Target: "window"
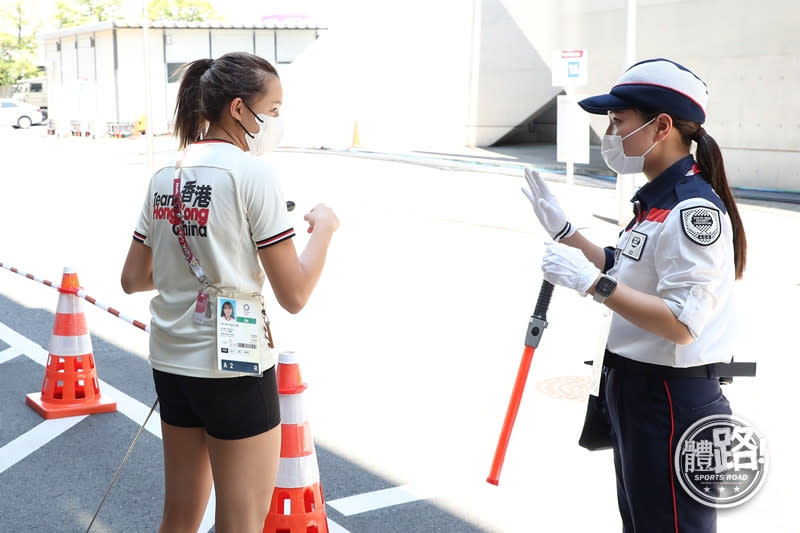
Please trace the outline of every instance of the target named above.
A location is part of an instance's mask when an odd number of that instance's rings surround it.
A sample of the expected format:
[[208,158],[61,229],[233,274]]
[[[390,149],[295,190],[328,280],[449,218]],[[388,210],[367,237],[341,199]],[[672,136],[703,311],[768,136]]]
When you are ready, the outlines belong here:
[[30,92],[42,92],[43,88],[42,83],[36,82],[30,84]]
[[180,77],[178,73],[177,74],[178,69],[182,67],[186,63],[167,63],[167,73],[168,83],[176,83],[180,81]]

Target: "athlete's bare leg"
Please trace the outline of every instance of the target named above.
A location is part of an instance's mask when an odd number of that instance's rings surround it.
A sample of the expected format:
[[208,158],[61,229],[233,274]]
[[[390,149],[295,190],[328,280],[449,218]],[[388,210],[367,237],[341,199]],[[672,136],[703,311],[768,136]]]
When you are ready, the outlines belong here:
[[165,487],[165,500],[160,533],[196,533],[201,523],[208,501],[212,485],[212,476],[207,445],[207,435],[203,428],[187,428],[169,425],[161,421],[164,455]]
[[208,448],[213,474],[216,497],[216,516],[215,529],[217,533],[262,533],[277,475],[280,454],[281,428],[277,426],[269,431],[249,438],[234,440],[222,440],[207,436]]

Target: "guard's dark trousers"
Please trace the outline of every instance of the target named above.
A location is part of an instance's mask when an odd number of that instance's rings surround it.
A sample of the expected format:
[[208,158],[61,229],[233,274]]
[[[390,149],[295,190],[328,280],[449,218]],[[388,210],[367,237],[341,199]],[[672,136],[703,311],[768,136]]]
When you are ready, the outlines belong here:
[[609,368],[605,388],[608,411],[614,437],[614,455],[619,507],[625,533],[716,533],[716,509],[704,505],[691,498],[681,486],[674,470],[674,454],[680,437],[690,425],[700,419],[713,414],[732,414],[717,378],[673,377],[636,374],[624,369]]

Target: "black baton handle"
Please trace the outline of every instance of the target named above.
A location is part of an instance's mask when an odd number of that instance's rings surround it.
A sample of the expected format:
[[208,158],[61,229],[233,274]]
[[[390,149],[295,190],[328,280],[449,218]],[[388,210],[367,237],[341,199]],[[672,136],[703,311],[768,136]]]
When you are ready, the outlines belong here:
[[530,317],[526,334],[525,345],[534,348],[538,346],[544,329],[547,325],[546,313],[550,303],[554,287],[550,282],[543,280],[542,283],[533,315]]
[[546,321],[546,315],[552,295],[554,287],[550,282],[543,280],[541,286],[533,316],[534,317]]

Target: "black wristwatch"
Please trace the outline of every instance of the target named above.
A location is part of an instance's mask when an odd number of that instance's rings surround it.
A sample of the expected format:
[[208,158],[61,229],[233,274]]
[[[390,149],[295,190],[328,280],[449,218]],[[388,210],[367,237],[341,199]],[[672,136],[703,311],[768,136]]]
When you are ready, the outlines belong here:
[[593,297],[596,302],[602,303],[613,293],[617,286],[617,281],[613,278],[604,274],[599,279],[595,285],[595,291]]

